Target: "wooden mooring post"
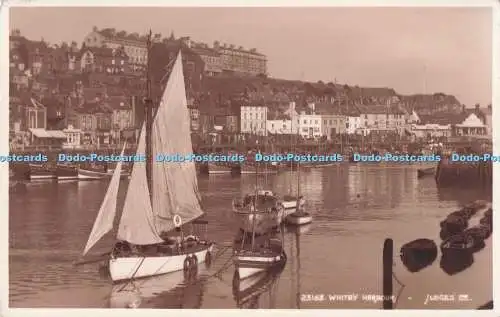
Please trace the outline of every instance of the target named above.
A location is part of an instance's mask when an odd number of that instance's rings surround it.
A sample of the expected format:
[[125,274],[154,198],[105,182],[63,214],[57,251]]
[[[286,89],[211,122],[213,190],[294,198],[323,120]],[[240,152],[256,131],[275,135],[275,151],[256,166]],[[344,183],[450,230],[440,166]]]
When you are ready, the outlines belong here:
[[393,293],[393,254],[394,256],[393,247],[393,240],[389,238],[385,239],[383,249],[383,294],[383,309],[393,309],[393,299],[392,301]]

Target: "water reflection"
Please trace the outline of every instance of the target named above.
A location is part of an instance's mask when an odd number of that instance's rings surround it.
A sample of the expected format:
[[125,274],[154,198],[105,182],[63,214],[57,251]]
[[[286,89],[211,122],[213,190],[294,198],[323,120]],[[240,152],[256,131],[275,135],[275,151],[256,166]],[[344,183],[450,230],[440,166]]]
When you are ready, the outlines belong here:
[[199,269],[191,274],[186,274],[182,271],[175,272],[159,276],[125,282],[113,285],[111,293],[109,297],[109,308],[156,308],[179,309],[179,308],[192,309],[201,308],[203,300],[203,295],[205,291],[205,282],[207,270],[204,263],[197,268]]

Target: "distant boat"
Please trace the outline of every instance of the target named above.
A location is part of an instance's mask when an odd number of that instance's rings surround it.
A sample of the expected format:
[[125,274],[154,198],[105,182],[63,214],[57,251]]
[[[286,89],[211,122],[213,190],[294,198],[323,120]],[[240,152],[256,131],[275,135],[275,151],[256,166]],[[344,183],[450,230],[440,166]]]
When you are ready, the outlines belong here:
[[[77,174],[77,178],[80,180],[96,180],[109,179],[112,177],[113,173],[112,171],[99,171],[88,169],[79,168]],[[121,178],[126,178],[130,176],[130,173],[123,168],[123,165],[120,175]]]
[[[146,162],[134,162],[133,168],[117,232],[116,242],[110,253],[102,259],[107,261],[111,279],[115,282],[165,274],[182,270],[189,270],[201,263],[210,261],[214,244],[196,235],[184,234],[185,225],[204,224],[208,222],[197,219],[204,214],[200,204],[200,199],[194,162],[182,162],[166,164],[154,164],[150,160]],[[146,105],[149,109],[142,127],[136,153],[151,158],[156,153],[178,153],[182,156],[192,152],[192,148],[181,52],[179,51],[157,109],[154,109],[150,98]],[[85,255],[103,236],[114,228],[122,162],[118,162],[83,253]],[[151,41],[149,37],[148,44],[149,53]],[[148,73],[147,83],[149,88],[150,81]],[[122,157],[125,149],[125,145],[122,151]]]
[[429,167],[431,168],[419,169],[417,170],[417,174],[418,178],[422,178],[426,176],[434,176],[435,174],[435,168],[433,167]]
[[227,164],[217,164],[213,162],[209,162],[207,165],[209,175],[210,174],[227,174],[232,173],[233,168],[231,165]]
[[74,166],[66,164],[58,164],[56,167],[56,176],[58,180],[74,180],[78,179],[78,170],[77,166]]
[[45,165],[33,164],[29,164],[29,179],[32,180],[48,180],[55,179],[57,178],[55,169],[49,167]]

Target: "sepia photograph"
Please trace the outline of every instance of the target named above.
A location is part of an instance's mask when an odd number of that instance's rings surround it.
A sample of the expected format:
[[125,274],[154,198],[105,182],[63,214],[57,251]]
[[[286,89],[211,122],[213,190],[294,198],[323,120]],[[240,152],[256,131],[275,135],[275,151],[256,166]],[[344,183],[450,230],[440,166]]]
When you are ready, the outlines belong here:
[[0,159],[9,168],[8,225],[8,308],[255,309],[493,309],[492,202],[493,164],[500,160],[492,151],[493,65],[493,7],[197,7],[141,6],[132,7],[10,6],[9,29],[4,31],[9,44],[9,150]]

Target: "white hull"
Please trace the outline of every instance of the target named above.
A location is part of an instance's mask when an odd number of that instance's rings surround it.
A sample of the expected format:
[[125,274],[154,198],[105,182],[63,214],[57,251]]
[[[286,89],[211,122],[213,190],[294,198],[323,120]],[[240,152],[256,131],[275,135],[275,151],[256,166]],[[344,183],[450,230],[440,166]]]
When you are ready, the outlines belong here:
[[57,176],[57,179],[60,180],[74,180],[78,179],[78,176],[76,175],[74,176]]
[[89,175],[83,174],[79,172],[77,178],[81,180],[99,180],[107,178],[108,178],[112,175],[108,175],[105,173],[103,173],[99,175],[98,174],[94,175]]
[[43,180],[56,179],[56,176],[54,175],[30,175],[30,180]]
[[226,174],[231,173],[231,170],[209,170],[209,174]]
[[308,224],[312,222],[312,216],[309,215],[305,216],[295,216],[292,214],[285,218],[286,223],[293,225],[303,225]]
[[198,259],[198,263],[203,263],[208,251],[212,252],[214,246],[210,245],[205,249],[193,253],[181,255],[169,256],[145,257],[120,257],[109,260],[109,268],[111,277],[113,281],[120,281],[146,277],[160,275],[182,270],[184,269],[184,261],[189,256],[195,255]]
[[246,256],[237,256],[236,259],[237,263],[236,268],[238,271],[239,280],[243,280],[253,276],[259,273],[264,272],[274,266],[278,263],[283,260],[282,255],[270,256]]

